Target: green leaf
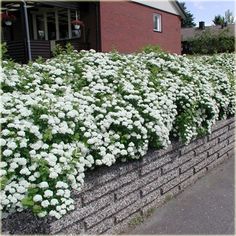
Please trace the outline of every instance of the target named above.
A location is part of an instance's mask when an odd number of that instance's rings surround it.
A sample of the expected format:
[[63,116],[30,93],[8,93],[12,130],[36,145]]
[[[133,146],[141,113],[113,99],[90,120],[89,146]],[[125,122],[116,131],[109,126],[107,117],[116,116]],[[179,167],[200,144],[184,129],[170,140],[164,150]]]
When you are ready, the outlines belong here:
[[33,206],[34,204],[34,200],[33,202],[32,197],[26,197],[22,199],[21,202],[23,206]]
[[46,141],[51,141],[53,137],[52,134],[52,130],[49,128],[48,128],[43,135],[43,140]]
[[39,205],[34,205],[32,210],[33,210],[34,213],[40,213],[42,211],[42,207]]
[[8,181],[8,178],[7,177],[3,177],[0,179],[0,183],[1,189],[4,189]]
[[36,195],[34,194],[38,193],[38,189],[36,188],[32,188],[28,190],[28,194],[31,195]]
[[75,140],[80,140],[80,134],[78,133],[76,133],[74,137]]

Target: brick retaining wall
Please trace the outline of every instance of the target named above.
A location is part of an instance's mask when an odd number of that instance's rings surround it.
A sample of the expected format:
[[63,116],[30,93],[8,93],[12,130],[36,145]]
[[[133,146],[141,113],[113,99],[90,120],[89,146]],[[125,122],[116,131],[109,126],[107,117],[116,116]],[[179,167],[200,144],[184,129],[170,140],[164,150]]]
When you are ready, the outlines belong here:
[[208,171],[228,158],[234,156],[234,129],[235,125],[234,118],[218,122],[213,128],[212,134],[192,141],[188,146],[175,143],[169,146],[167,150],[149,151],[145,157],[140,160],[116,164],[110,167],[100,167],[93,171],[87,174],[88,178],[85,181],[85,185],[82,192],[73,194],[76,202],[76,209],[57,221],[51,218],[39,219],[28,212],[16,213],[3,220],[2,225],[3,232],[18,234],[56,234],[60,233],[87,234],[106,234],[117,233],[126,228],[131,220],[146,213],[149,210],[162,204],[170,197],[177,194]]

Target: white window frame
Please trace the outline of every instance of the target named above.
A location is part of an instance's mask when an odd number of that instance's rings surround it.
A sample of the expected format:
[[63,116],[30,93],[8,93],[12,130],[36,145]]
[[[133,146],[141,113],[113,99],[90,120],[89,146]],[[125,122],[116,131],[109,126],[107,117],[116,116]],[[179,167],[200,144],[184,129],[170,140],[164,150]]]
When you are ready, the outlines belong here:
[[[162,15],[157,13],[154,13],[153,16],[153,31],[158,32],[162,32]],[[155,21],[155,18],[157,18],[157,21]],[[158,24],[155,24],[156,23]]]

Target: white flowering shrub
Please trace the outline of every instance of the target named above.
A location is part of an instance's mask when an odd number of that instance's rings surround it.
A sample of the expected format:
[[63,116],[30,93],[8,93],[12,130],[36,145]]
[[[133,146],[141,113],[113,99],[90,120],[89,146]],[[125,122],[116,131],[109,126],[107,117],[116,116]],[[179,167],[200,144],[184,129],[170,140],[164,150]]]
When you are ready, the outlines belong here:
[[91,50],[79,52],[65,53],[45,62],[34,62],[24,66],[8,61],[3,61],[1,72],[1,124],[2,130],[0,143],[2,148],[1,171],[1,208],[4,213],[19,211],[29,208],[40,217],[48,215],[59,218],[74,208],[71,190],[81,190],[83,184],[86,170],[101,165],[110,166],[119,160],[136,159],[144,156],[149,147],[158,148],[167,147],[173,138],[189,143],[192,138],[211,132],[211,127],[218,119],[222,119],[234,114],[235,103],[234,80],[234,59],[232,54],[224,54],[211,57],[204,57],[191,58],[163,53],[142,53],[131,55],[120,55],[116,53],[98,53]]

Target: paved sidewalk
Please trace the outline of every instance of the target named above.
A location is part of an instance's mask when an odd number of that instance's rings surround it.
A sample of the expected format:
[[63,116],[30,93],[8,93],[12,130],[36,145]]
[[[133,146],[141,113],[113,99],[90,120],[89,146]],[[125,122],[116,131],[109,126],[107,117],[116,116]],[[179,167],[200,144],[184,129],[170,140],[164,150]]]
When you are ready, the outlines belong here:
[[145,222],[138,226],[127,234],[188,234],[186,235],[195,234],[234,234],[234,212],[235,208],[234,201],[234,156],[208,173],[196,182],[174,198],[172,199],[164,205],[156,209],[152,216],[146,219]]

